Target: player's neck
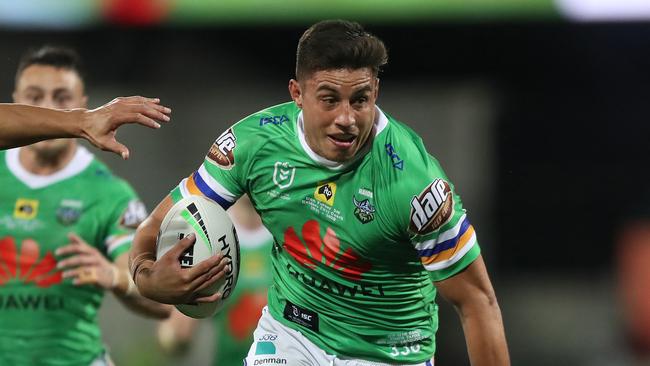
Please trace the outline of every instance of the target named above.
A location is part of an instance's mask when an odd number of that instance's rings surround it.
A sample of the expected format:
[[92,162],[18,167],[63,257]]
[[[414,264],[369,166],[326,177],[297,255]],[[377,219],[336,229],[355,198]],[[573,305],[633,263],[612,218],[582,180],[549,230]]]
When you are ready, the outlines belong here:
[[23,168],[32,174],[41,175],[51,175],[61,170],[67,166],[74,157],[77,150],[77,143],[72,143],[63,150],[56,154],[52,154],[52,155],[40,153],[37,151],[28,147],[22,148],[19,151],[19,161]]

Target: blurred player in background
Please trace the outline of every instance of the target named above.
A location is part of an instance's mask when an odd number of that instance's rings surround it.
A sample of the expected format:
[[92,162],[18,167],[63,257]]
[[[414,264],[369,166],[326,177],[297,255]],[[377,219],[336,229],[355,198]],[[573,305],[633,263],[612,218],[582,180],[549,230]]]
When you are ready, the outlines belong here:
[[216,301],[220,294],[199,298],[194,289],[217,281],[223,274],[224,260],[217,255],[186,271],[177,264],[181,251],[193,244],[193,237],[181,239],[178,248],[155,261],[155,243],[160,224],[175,201],[192,194],[205,195],[227,208],[246,193],[276,241],[271,254],[274,274],[267,305],[254,333],[254,342],[244,363],[250,365],[405,365],[432,366],[435,349],[435,334],[438,324],[436,292],[454,304],[461,320],[472,366],[506,366],[510,363],[499,306],[480,252],[474,230],[454,188],[436,160],[428,154],[419,135],[375,106],[379,88],[378,71],[388,61],[384,43],[355,23],[343,21],[318,22],[305,32],[297,45],[296,78],[289,81],[289,93],[294,101],[265,109],[241,120],[217,138],[199,169],[180,183],[137,230],[130,267],[141,294],[161,302]]
[[[239,365],[246,355],[253,340],[253,333],[262,310],[267,303],[267,290],[271,282],[272,274],[269,254],[273,241],[271,234],[266,230],[247,196],[243,196],[228,211],[236,227],[240,245],[240,271],[236,288],[223,309],[211,319],[215,327],[216,334],[214,364],[216,366]],[[160,324],[158,331],[158,339],[164,350],[175,355],[181,355],[187,350],[198,325],[199,320],[187,317],[175,309],[169,318]]]
[[115,137],[117,129],[123,124],[136,123],[153,128],[159,128],[160,124],[156,120],[168,122],[170,109],[164,106],[159,105],[159,98],[132,97],[119,97],[100,107],[92,110],[77,108],[73,110],[57,110],[27,105],[0,103],[0,149],[22,146],[51,138],[78,137],[84,138],[100,149],[114,152],[126,159],[130,156],[127,147],[117,141]]
[[[140,297],[128,274],[127,259],[135,228],[146,215],[146,209],[128,183],[112,175],[108,168],[72,138],[42,141],[25,147],[0,152],[0,284],[0,365],[109,365],[110,360],[102,343],[97,315],[105,290],[111,291],[130,308],[147,315],[162,318],[168,316],[171,307]],[[13,96],[15,102],[50,108],[69,109],[86,107],[86,97],[77,54],[70,49],[46,47],[24,54],[18,68]]]
[[626,211],[626,216],[617,237],[616,248],[616,267],[618,286],[618,294],[622,310],[624,338],[629,351],[634,360],[634,365],[650,365],[650,209],[650,195],[646,193],[635,195],[630,207]]

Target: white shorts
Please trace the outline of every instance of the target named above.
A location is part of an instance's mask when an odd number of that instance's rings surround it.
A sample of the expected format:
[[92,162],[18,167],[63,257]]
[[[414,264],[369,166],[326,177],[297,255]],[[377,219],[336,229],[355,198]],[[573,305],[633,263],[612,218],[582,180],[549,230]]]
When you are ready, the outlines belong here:
[[422,363],[406,365],[399,365],[352,359],[341,359],[336,356],[328,355],[299,332],[283,325],[271,316],[266,306],[254,332],[254,341],[243,364],[247,366],[273,366],[277,365],[298,366],[434,366],[433,359]]

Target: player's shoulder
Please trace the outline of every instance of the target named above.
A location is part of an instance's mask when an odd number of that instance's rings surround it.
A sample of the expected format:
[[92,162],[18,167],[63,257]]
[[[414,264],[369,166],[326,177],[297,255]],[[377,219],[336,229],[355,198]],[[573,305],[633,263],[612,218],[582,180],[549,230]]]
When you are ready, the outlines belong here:
[[395,171],[397,175],[403,175],[410,176],[410,174],[420,172],[430,166],[432,162],[437,166],[437,161],[429,154],[419,134],[407,125],[384,112],[380,110],[380,114],[378,122],[378,133],[373,148],[374,153],[378,158],[380,169]]
[[246,135],[263,136],[272,136],[295,132],[296,121],[301,111],[294,102],[287,102],[263,109],[248,116],[233,125],[232,130],[235,135],[241,134],[244,139]]
[[121,194],[132,195],[134,191],[130,184],[126,180],[119,176],[114,174],[110,168],[103,162],[93,155],[91,161],[85,170],[80,174],[80,178],[84,179],[88,185],[93,187],[92,189],[99,195],[103,195],[115,197],[116,194]]

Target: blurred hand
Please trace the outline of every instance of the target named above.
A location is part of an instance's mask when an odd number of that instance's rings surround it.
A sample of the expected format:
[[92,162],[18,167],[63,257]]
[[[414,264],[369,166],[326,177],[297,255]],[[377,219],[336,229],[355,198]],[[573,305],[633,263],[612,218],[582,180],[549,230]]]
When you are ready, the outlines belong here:
[[117,267],[107,260],[102,253],[95,248],[87,244],[84,240],[74,233],[70,233],[68,237],[71,242],[67,245],[56,250],[56,256],[71,255],[57,263],[57,268],[63,270],[63,278],[73,278],[73,285],[93,285],[105,289],[110,290],[116,285]]
[[179,241],[164,255],[152,264],[148,264],[136,273],[136,285],[143,296],[162,303],[173,304],[183,304],[193,302],[213,302],[219,300],[223,294],[217,293],[206,297],[200,293],[223,277],[224,277],[229,261],[220,254],[211,257],[190,268],[181,268],[180,259],[185,251],[195,242],[195,235],[191,234]]
[[160,124],[154,120],[165,122],[170,120],[171,109],[159,104],[159,98],[147,98],[139,96],[134,96],[130,97],[119,97],[114,99],[110,102],[98,108],[84,112],[84,120],[82,131],[82,137],[86,139],[94,145],[102,150],[111,151],[121,155],[123,159],[128,159],[129,155],[129,151],[127,147],[116,140],[116,131],[121,125],[135,123],[152,128],[159,128]]

